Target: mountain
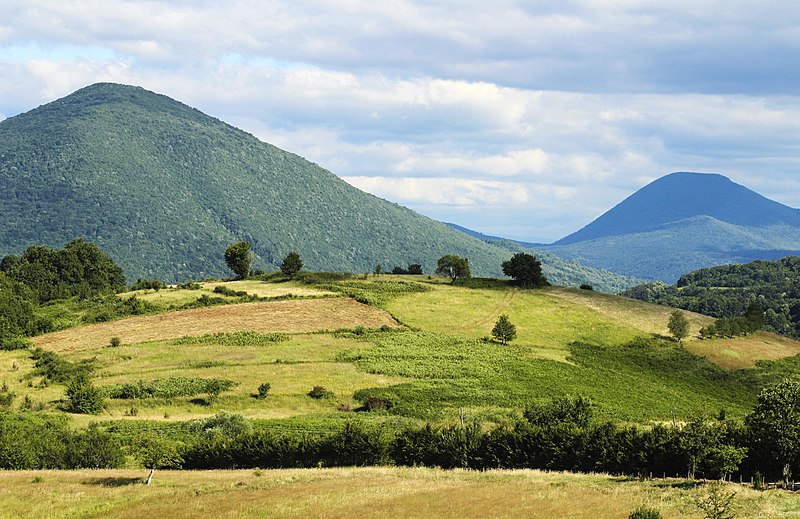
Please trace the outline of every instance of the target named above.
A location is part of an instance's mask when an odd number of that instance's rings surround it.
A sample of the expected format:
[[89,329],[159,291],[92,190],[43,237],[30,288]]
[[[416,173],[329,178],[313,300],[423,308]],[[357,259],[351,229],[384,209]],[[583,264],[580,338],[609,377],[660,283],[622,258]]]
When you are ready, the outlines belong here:
[[446,253],[469,257],[474,275],[500,276],[500,263],[510,257],[508,250],[464,235],[441,223],[354,188],[330,172],[294,154],[284,151],[173,99],[137,87],[103,83],[83,88],[64,98],[0,122],[0,255],[19,254],[31,243],[57,247],[79,236],[96,243],[125,269],[127,279],[154,278],[173,281],[230,275],[222,256],[229,244],[242,240],[251,242],[256,256],[252,267],[274,271],[288,252],[299,251],[308,270],[371,272],[379,262],[385,269],[419,262],[427,273],[434,271],[437,259]]
[[625,275],[673,282],[684,273],[706,267],[734,263],[743,263],[759,259],[769,260],[800,253],[800,211],[771,200],[718,174],[679,172],[665,176],[644,187],[579,231],[543,248],[552,254]]

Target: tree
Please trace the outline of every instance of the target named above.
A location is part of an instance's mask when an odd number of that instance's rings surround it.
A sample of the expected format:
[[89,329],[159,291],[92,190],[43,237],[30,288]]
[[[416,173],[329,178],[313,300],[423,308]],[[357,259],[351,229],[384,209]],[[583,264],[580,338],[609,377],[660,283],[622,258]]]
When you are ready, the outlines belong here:
[[296,251],[293,251],[288,253],[286,257],[283,260],[280,266],[280,269],[283,274],[288,275],[291,280],[303,267],[303,262],[300,256]]
[[502,270],[505,275],[513,278],[516,284],[526,288],[540,287],[549,285],[549,284],[542,272],[541,263],[535,256],[525,253],[517,253],[509,260],[502,263]]
[[249,274],[250,266],[252,258],[251,246],[249,242],[243,241],[229,246],[224,253],[224,258],[227,265],[236,275],[238,279],[246,279]]
[[792,466],[796,466],[800,460],[800,382],[792,381],[787,379],[776,385],[764,388],[759,395],[753,413],[746,417],[745,422],[758,442],[783,466],[784,483],[787,485]]
[[493,337],[505,345],[516,337],[516,326],[510,322],[507,315],[503,314],[502,313],[496,322],[492,332]]
[[151,469],[145,484],[150,485],[156,469],[174,468],[178,468],[183,461],[179,451],[179,445],[169,440],[152,433],[147,433],[137,436],[132,443],[132,449],[135,456],[145,468]]
[[687,337],[689,334],[690,324],[683,311],[678,310],[674,310],[671,315],[668,324],[668,329],[670,333],[680,344],[683,338]]
[[94,387],[88,374],[84,372],[78,372],[69,382],[66,389],[67,403],[66,410],[73,413],[88,414],[99,414],[102,410],[104,406],[103,396],[100,390]]
[[438,260],[437,265],[436,274],[443,275],[450,277],[453,283],[457,279],[469,279],[471,275],[468,259],[453,255],[445,255]]
[[414,275],[422,275],[423,273],[423,269],[421,264],[408,264],[407,274]]

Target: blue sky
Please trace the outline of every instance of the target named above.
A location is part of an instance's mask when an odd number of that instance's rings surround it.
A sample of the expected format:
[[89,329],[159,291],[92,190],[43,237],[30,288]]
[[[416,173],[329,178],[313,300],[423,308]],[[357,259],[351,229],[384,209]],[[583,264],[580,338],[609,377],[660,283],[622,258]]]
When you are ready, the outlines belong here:
[[232,0],[228,1],[4,0],[0,10],[0,118],[13,116],[99,80],[138,85],[170,96],[322,165],[357,187],[430,216],[488,233],[535,241],[551,241],[577,230],[648,182],[673,171],[717,172],[794,208],[800,205],[800,2],[587,0],[537,1],[286,1]]

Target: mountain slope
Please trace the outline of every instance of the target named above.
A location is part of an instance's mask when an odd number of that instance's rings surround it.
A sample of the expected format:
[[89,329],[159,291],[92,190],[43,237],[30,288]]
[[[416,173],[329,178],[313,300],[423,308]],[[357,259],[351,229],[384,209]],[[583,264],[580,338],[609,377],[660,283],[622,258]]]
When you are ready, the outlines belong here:
[[707,216],[726,223],[744,227],[762,227],[780,224],[800,226],[800,210],[791,208],[768,199],[740,185],[721,175],[677,172],[665,176],[647,185],[580,230],[556,242],[555,245],[565,245],[603,237],[659,230],[663,225],[700,216]]
[[229,275],[221,254],[232,241],[249,240],[256,254],[253,268],[274,269],[289,251],[298,250],[308,269],[371,272],[378,262],[386,266],[420,263],[430,273],[441,254],[458,254],[469,258],[476,275],[500,275],[500,263],[508,258],[508,252],[457,232],[444,225],[402,207],[357,190],[328,171],[176,101],[140,88],[113,84],[96,84],[26,113],[0,122],[0,251],[0,255],[20,252],[29,244],[59,246],[79,235],[97,243],[124,268],[128,277],[156,277],[169,280]]
[[651,183],[582,229],[542,249],[561,257],[577,260],[584,264],[626,275],[672,282],[684,273],[706,267],[732,263],[741,263],[759,259],[775,259],[800,252],[800,211],[770,200],[720,175],[692,173],[674,173]]

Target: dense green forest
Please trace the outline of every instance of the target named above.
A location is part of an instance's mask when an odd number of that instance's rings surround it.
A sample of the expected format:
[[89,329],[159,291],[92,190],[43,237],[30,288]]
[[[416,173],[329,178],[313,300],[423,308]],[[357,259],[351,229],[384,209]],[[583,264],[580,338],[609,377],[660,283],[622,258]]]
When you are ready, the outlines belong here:
[[684,275],[672,286],[657,282],[642,284],[625,291],[621,295],[653,303],[689,310],[719,318],[735,318],[745,314],[753,302],[762,307],[765,329],[796,338],[800,337],[800,257],[790,256],[776,261],[760,260],[745,264],[728,265],[698,270]]
[[[171,282],[228,276],[221,253],[229,244],[246,240],[253,246],[253,268],[276,272],[287,253],[297,250],[309,270],[359,273],[372,272],[377,264],[387,266],[421,264],[427,274],[434,271],[437,259],[446,253],[468,257],[475,275],[500,276],[500,264],[507,259],[507,251],[465,235],[410,210],[358,190],[321,167],[167,97],[135,87],[99,83],[21,115],[0,121],[0,216],[5,224],[0,229],[0,255],[19,254],[32,243],[56,247],[78,236],[96,243],[120,264],[129,278],[156,278]],[[543,258],[546,272],[556,282],[574,285],[589,281],[601,290],[616,291],[634,284],[623,278],[552,258]]]

